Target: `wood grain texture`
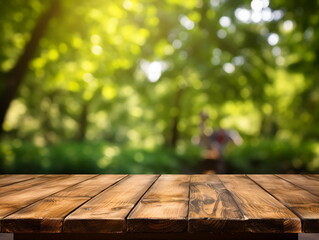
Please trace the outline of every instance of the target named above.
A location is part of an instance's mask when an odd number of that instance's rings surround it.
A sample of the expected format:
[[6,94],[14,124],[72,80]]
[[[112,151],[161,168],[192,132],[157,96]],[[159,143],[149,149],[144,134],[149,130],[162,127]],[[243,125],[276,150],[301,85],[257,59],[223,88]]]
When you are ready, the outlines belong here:
[[74,209],[89,199],[88,197],[75,197],[71,198],[55,197],[48,197],[29,206],[7,217],[2,220],[2,231],[7,232],[34,232],[51,233],[55,233],[62,232],[62,226],[64,217]]
[[319,232],[319,197],[313,194],[290,183],[285,180],[273,175],[249,175],[249,177],[274,196],[286,206],[301,218],[303,227],[303,232]]
[[188,203],[189,199],[189,187],[190,175],[161,175],[160,177],[139,202],[128,217],[127,220],[127,227],[129,232],[181,232],[187,230]]
[[120,180],[127,176],[128,175],[112,175],[106,174],[108,175],[100,175],[80,183],[67,188],[53,195],[56,197],[92,197],[104,190],[113,184],[114,184]]
[[62,236],[66,238],[72,234],[79,236],[91,234],[105,238],[128,239],[136,237],[139,239],[156,238],[160,236],[175,237],[182,239],[191,239],[195,236],[222,237],[230,238],[240,236],[256,236],[261,233],[270,236],[278,236],[282,233],[294,234],[300,232],[319,232],[319,175],[176,175],[100,175],[16,175],[0,175],[0,205],[0,223],[1,231],[33,234],[48,233],[53,234],[44,236]]
[[81,182],[90,178],[94,177],[96,175],[58,175],[53,177],[49,176],[42,176],[37,178],[11,185],[0,188],[0,219],[20,209],[41,199],[53,194],[77,183]]
[[158,177],[157,175],[130,175],[93,198],[71,214],[65,218],[64,225],[64,232],[93,233],[122,232],[126,230],[126,222],[125,218],[137,202],[145,192]]
[[64,187],[60,184],[64,184],[66,188],[67,187],[79,182],[80,182],[98,175],[42,175],[35,178],[20,182],[13,184],[0,187],[0,198],[3,197],[7,197],[7,196],[19,194],[20,191],[23,191],[27,189],[34,188],[44,188],[44,184],[48,183],[49,184],[55,183],[53,182],[56,181],[66,180],[63,182],[59,182],[60,186]]
[[219,176],[226,188],[230,191],[238,205],[246,220],[245,223],[245,231],[249,232],[264,233],[262,232],[275,233],[296,233],[301,231],[301,226],[300,219],[281,203],[253,182],[252,180],[245,176],[241,175],[221,175]]
[[2,186],[9,185],[20,182],[35,178],[36,177],[41,176],[39,175],[0,175],[0,187]]
[[306,174],[302,176],[312,179],[317,180],[319,181],[319,174]]
[[[7,196],[11,194],[16,194],[18,191],[33,187],[37,185],[43,184],[45,182],[51,179],[52,181],[52,178],[46,176],[42,176],[40,177],[31,179],[13,184],[0,187],[0,197],[5,196]],[[55,179],[62,179],[66,177],[59,175],[55,177],[57,178]]]
[[218,175],[191,175],[190,190],[189,215],[188,216],[189,223],[188,224],[188,228],[190,232],[244,232],[244,217],[233,198],[217,176]]
[[303,175],[289,174],[282,174],[277,176],[291,183],[316,195],[319,196],[319,179],[317,180],[312,178],[308,178]]
[[62,224],[65,216],[89,199],[126,176],[127,175],[100,175],[74,185],[41,200],[7,217],[2,221],[3,231],[10,232],[42,232],[53,233],[62,232]]

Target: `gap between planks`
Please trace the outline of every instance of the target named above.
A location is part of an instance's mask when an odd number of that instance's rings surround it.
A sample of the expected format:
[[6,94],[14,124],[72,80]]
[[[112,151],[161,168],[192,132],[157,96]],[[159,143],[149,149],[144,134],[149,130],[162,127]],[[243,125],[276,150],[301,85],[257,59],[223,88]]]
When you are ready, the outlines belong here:
[[[28,181],[30,180],[38,177],[42,175],[39,174],[21,174],[17,175],[1,175],[0,182],[0,187],[2,187],[15,184],[18,183]],[[18,180],[17,178],[18,176]],[[14,179],[11,179],[12,178]]]
[[[25,204],[23,207],[17,207],[15,203],[14,202],[13,206],[11,202],[8,207],[13,209],[7,213],[2,213],[0,217],[0,221],[2,222],[2,220],[6,217],[19,211],[27,207],[52,195],[69,187],[71,186],[69,185],[68,185],[63,188],[59,189],[56,191],[50,192],[46,195],[44,195],[38,198],[35,198],[34,201],[30,202],[30,204],[27,200]],[[58,177],[63,178],[58,180],[62,182],[66,180],[66,177],[71,177],[72,175],[68,174],[70,175],[42,175],[37,178],[30,179],[27,181],[25,181],[30,184],[31,181],[31,186],[29,186],[31,190],[38,187],[42,185],[44,180],[49,179],[50,181],[48,182],[53,183],[54,181],[53,177]],[[22,192],[25,190],[26,186],[21,186],[16,189],[11,190],[10,193],[11,195],[17,193]],[[19,182],[12,185],[1,187],[0,190],[6,187],[15,187],[20,184],[26,182],[24,182]],[[93,176],[86,179],[76,182],[72,185],[80,183],[85,181],[91,178],[93,178],[97,175],[91,175]],[[42,179],[40,178],[45,178],[39,183],[38,184],[36,180]],[[91,176],[89,175],[82,175],[85,176]],[[33,184],[32,181],[36,181]],[[1,205],[3,203],[0,203],[0,207]],[[6,204],[8,204],[7,201]]]
[[[59,202],[65,203],[66,205],[71,204],[71,206],[78,207],[80,203],[86,200],[90,200],[90,198],[83,196],[74,196],[69,198],[58,195],[64,192],[68,193],[73,187],[79,186],[91,181],[98,179],[102,175],[91,175],[93,176],[78,182],[74,184],[70,185],[40,199],[6,216],[2,221],[2,225],[4,225],[4,230],[8,232],[14,231],[15,232],[35,232],[39,231],[48,232],[58,232],[62,230],[62,226],[63,218],[49,218],[44,221],[43,217],[33,217],[29,215],[27,210],[33,208],[37,209],[36,207],[41,205],[55,207],[59,210]],[[59,180],[63,183],[68,180],[68,178]],[[74,175],[64,175],[71,177]],[[111,183],[114,184],[119,180]],[[127,175],[123,175],[122,179]],[[91,197],[93,197],[97,194],[95,194]],[[102,192],[105,188],[101,190]],[[25,215],[26,219],[23,217]]]
[[250,178],[257,184],[266,191],[283,204],[294,213],[299,217],[302,223],[302,232],[314,233],[319,231],[318,227],[319,225],[319,197],[316,195],[290,182],[283,178],[273,175],[249,175]]
[[[145,195],[151,188],[161,176],[163,174],[160,174],[155,180],[144,193],[143,195],[142,193],[142,195],[135,204],[133,208],[129,211],[126,217],[125,216],[126,226],[127,226],[127,219],[132,212],[135,208],[136,206]],[[126,228],[126,233],[127,231],[127,227]]]
[[144,195],[137,204],[126,219],[127,223],[127,232],[180,232],[187,231],[188,214],[189,208],[190,175],[169,175],[161,175],[149,190]]
[[[134,205],[127,214],[124,218],[126,225],[129,220],[128,218],[147,193],[152,190],[152,188],[161,176],[157,176],[157,177],[152,183],[137,200]],[[128,177],[126,174],[123,178],[109,186],[93,196],[89,199],[88,199],[80,205],[79,205],[63,217],[62,221],[64,224],[66,218],[85,204],[105,191],[109,188],[113,186],[122,181]],[[57,194],[73,187],[82,183],[96,178],[101,175],[99,175],[89,178],[70,186],[49,195],[16,211],[16,212],[28,207],[33,204],[51,196]],[[264,188],[254,180],[248,175],[240,175],[241,177],[245,177],[251,181],[259,188],[269,195],[274,198],[278,201],[283,204],[283,202]],[[190,203],[191,197],[191,179],[188,183],[187,208],[187,213],[186,218],[189,224]],[[242,214],[244,215],[237,202],[235,196],[234,198],[233,192],[229,190],[222,180],[219,176],[226,176],[224,175],[215,175],[220,181],[223,186],[224,186],[228,193],[234,201],[237,206]],[[288,181],[277,176],[275,177],[290,184],[294,186],[294,184]],[[297,188],[298,186],[301,190],[310,192],[308,190],[296,185]],[[283,205],[288,209],[291,209],[285,204]],[[309,178],[310,179],[314,180],[318,178]],[[12,214],[6,215],[8,216]],[[188,230],[189,232],[189,225]],[[275,175],[270,175],[273,176]]]
[[230,231],[233,232],[244,232],[244,216],[237,203],[229,190],[224,185],[217,175],[192,175],[190,185],[189,213],[188,222],[188,232],[206,232],[225,233]]
[[296,186],[297,187],[302,189],[312,194],[319,196],[319,177],[318,179],[314,178],[308,178],[304,175],[286,174],[276,174],[276,176]]
[[127,215],[150,186],[158,179],[158,175],[129,175],[128,177],[97,195],[67,216],[64,220],[64,226],[63,231],[69,233],[93,233],[126,232],[126,219]]
[[301,226],[300,219],[284,205],[252,180],[247,175],[219,175],[219,177],[226,187],[232,194],[234,199],[237,203],[245,217],[245,224],[244,231],[247,232],[263,233],[267,232],[271,233],[297,233],[301,232]]

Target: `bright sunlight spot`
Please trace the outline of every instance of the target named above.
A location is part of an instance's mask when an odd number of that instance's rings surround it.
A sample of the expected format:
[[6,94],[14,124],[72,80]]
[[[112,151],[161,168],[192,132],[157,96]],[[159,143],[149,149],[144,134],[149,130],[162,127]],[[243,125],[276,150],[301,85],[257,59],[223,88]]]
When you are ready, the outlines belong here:
[[251,14],[249,10],[244,8],[237,8],[235,11],[235,15],[237,19],[241,21],[241,22],[248,23],[250,22]]
[[268,7],[269,5],[269,0],[252,0],[251,4],[251,8],[255,11],[260,11],[264,8]]
[[193,21],[192,21],[186,16],[180,16],[179,18],[180,22],[187,30],[191,30],[193,29],[195,25]]
[[283,24],[283,29],[285,32],[289,32],[293,30],[294,26],[293,22],[290,20],[286,20]]
[[230,74],[234,72],[235,68],[235,66],[231,63],[226,63],[223,65],[223,69],[226,73]]
[[157,61],[149,62],[145,60],[142,60],[141,63],[141,67],[146,76],[150,82],[157,82],[161,76],[163,71],[164,72],[167,68],[167,64],[166,63],[161,61]]
[[279,41],[279,37],[278,34],[274,33],[271,33],[268,37],[267,42],[268,40],[268,43],[272,46],[276,45]]
[[278,10],[272,11],[269,7],[269,0],[252,0],[251,5],[251,11],[250,9],[242,8],[237,8],[235,11],[235,17],[240,21],[244,23],[249,23],[253,22],[254,23],[269,22],[274,20],[276,21],[280,20],[283,16],[283,12],[282,10]]
[[229,17],[225,16],[224,16],[220,18],[219,22],[221,26],[226,28],[230,26],[231,24],[231,19]]
[[102,47],[98,45],[94,45],[91,49],[92,53],[95,55],[101,55],[103,51]]

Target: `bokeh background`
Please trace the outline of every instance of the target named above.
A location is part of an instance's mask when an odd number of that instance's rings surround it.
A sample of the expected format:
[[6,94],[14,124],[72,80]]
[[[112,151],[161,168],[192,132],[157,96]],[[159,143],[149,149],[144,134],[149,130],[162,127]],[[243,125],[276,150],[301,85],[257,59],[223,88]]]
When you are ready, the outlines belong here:
[[[319,1],[249,0],[114,0],[110,1],[100,0],[12,0],[0,2],[0,123],[1,127],[0,158],[0,173],[199,173],[204,171],[236,173],[282,173],[319,172]],[[216,167],[216,162],[223,164],[221,168]]]

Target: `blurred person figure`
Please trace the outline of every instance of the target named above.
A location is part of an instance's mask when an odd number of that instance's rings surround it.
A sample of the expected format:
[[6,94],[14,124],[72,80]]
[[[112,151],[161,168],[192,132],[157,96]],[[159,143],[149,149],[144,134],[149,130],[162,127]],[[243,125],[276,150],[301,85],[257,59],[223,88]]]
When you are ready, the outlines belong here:
[[201,133],[200,135],[200,139],[199,143],[205,150],[203,157],[204,161],[202,166],[204,173],[225,173],[225,163],[223,159],[223,155],[226,149],[229,144],[241,145],[243,141],[240,135],[236,130],[230,129],[217,128],[210,134],[205,133],[205,128],[208,117],[207,113],[201,112],[200,115],[201,119],[200,126]]

